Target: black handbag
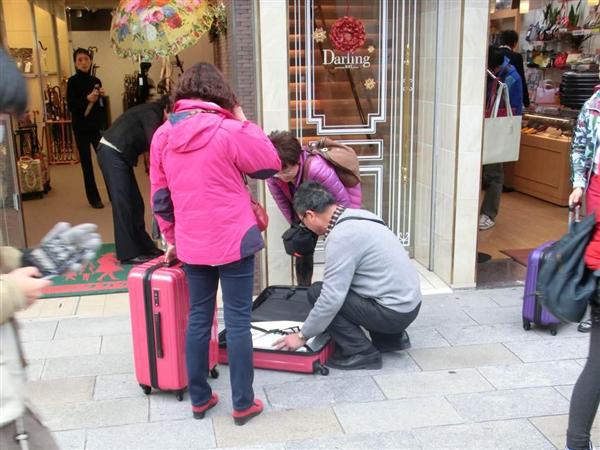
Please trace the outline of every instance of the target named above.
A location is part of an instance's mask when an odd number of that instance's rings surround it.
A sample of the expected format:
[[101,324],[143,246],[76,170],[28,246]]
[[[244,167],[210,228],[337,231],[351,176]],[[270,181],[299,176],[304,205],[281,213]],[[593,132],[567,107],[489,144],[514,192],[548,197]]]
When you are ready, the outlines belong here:
[[584,259],[585,250],[591,238],[596,226],[596,217],[594,213],[579,221],[571,221],[569,231],[547,251],[540,270],[536,289],[544,306],[554,315],[563,320],[577,323],[581,321],[586,311],[588,305],[593,298],[597,284],[597,279],[593,272],[585,266]]
[[286,254],[293,256],[305,256],[314,254],[315,248],[319,236],[303,225],[299,224],[292,224],[290,228],[283,233],[282,237]]

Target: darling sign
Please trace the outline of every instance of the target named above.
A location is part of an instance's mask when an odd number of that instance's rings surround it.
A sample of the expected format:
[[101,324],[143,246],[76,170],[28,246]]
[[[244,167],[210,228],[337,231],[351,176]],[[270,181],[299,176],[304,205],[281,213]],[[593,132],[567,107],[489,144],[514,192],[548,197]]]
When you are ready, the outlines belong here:
[[323,65],[330,65],[334,67],[334,69],[356,69],[361,67],[366,68],[370,68],[370,55],[356,55],[351,53],[347,53],[343,55],[336,55],[334,51],[330,49],[323,49]]

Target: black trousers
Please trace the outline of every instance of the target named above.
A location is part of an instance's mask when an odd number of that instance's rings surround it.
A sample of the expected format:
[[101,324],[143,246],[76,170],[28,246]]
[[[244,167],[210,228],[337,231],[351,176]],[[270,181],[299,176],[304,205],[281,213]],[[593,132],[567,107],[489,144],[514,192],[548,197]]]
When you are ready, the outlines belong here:
[[101,201],[100,195],[96,183],[93,168],[90,145],[97,151],[99,142],[101,137],[99,130],[88,130],[74,129],[74,133],[80,159],[81,167],[83,175],[87,200],[91,204],[96,203]]
[[[336,343],[336,351],[340,351],[342,355],[349,356],[370,349],[374,344],[383,343],[388,339],[394,341],[401,335],[417,316],[420,308],[420,303],[413,311],[406,313],[401,313],[382,306],[374,300],[363,297],[350,290],[341,309],[330,324],[327,330]],[[307,299],[313,306],[319,297],[322,287],[322,282],[316,282],[307,290]],[[361,327],[368,330],[371,340],[366,336]]]
[[495,220],[499,210],[504,180],[504,171],[502,163],[483,165],[483,183],[485,190],[484,199],[481,206],[480,214],[485,214],[493,220]]
[[149,253],[156,248],[151,238],[146,231],[144,219],[144,203],[134,174],[133,167],[129,166],[118,152],[107,146],[100,144],[97,152],[99,164],[103,174],[111,198],[114,228],[114,232],[117,258],[121,260],[125,260]]
[[572,450],[587,450],[589,447],[591,428],[595,418],[600,402],[600,306],[593,305],[591,314],[592,326],[590,333],[589,355],[585,366],[575,385],[571,398],[567,436],[567,447]]

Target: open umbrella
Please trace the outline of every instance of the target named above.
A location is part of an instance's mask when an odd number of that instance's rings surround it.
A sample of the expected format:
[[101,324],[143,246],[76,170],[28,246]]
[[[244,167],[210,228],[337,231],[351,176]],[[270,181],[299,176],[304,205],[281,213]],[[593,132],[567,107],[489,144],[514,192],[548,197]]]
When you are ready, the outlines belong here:
[[137,61],[150,61],[159,57],[165,57],[174,56],[184,49],[195,44],[203,34],[210,29],[213,21],[212,6],[208,0],[121,0],[119,6],[113,16],[111,28],[111,41],[114,49],[120,57],[133,59]]

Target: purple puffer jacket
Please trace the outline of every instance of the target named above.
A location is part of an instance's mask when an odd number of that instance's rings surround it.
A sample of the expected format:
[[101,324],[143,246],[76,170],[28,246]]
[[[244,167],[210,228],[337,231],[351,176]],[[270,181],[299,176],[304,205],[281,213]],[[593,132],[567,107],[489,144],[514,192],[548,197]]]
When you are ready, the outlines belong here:
[[293,194],[302,182],[307,181],[314,181],[318,182],[326,188],[333,196],[337,204],[347,207],[357,209],[361,208],[361,185],[359,184],[353,187],[347,187],[343,185],[334,169],[325,159],[318,155],[311,156],[306,177],[303,177],[304,171],[304,167],[308,153],[305,147],[300,157],[298,173],[294,182],[293,186],[275,177],[269,178],[267,182],[268,187],[274,199],[285,218],[291,224],[295,215],[293,211]]

